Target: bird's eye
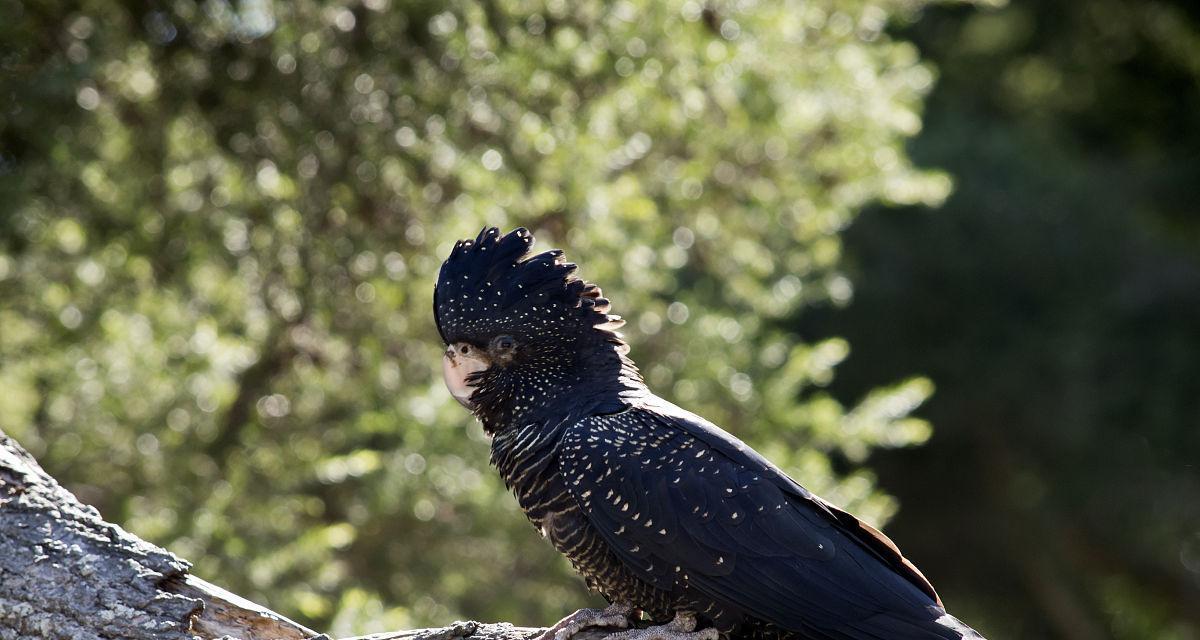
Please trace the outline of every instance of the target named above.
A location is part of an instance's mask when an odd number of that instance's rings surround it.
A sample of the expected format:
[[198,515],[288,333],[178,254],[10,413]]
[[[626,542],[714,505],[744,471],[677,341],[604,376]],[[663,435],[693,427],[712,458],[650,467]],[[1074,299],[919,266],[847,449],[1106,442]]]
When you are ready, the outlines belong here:
[[470,346],[465,344],[459,347],[459,350],[462,355],[468,355],[470,351]]

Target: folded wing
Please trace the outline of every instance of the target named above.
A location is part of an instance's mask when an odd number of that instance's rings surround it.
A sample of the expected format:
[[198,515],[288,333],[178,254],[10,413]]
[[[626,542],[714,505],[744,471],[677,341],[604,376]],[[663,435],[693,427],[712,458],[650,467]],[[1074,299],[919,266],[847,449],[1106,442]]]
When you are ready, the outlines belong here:
[[809,493],[747,446],[706,421],[666,403],[608,416],[594,416],[572,427],[566,435],[561,460],[563,474],[589,520],[617,555],[639,578],[667,592],[684,590],[715,602],[727,610],[820,638],[961,638],[963,634],[936,621],[945,615],[931,586],[882,534]]

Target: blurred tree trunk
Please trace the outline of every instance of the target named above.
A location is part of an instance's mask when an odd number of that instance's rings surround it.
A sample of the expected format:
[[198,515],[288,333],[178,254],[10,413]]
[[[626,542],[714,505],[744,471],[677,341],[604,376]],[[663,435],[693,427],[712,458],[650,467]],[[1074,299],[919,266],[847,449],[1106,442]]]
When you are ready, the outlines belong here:
[[[0,640],[37,639],[216,640],[223,637],[244,640],[330,640],[326,636],[189,574],[190,564],[104,520],[94,508],[84,505],[47,474],[30,454],[0,430]],[[370,640],[525,640],[542,630],[507,625],[460,622],[447,627],[370,635]]]

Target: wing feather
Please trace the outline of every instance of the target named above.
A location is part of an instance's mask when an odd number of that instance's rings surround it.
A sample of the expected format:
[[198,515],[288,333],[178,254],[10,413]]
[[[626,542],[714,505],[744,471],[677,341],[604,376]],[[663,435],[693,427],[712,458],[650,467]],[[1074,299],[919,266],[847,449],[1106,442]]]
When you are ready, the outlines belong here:
[[761,469],[762,476],[777,485],[786,493],[811,507],[803,511],[813,524],[821,528],[833,526],[842,530],[878,559],[888,565],[941,606],[941,600],[930,582],[900,551],[893,541],[880,531],[810,492],[740,440],[704,419],[660,398],[652,397],[645,410],[666,426],[683,431],[732,460],[740,462],[738,466],[754,473]]
[[[574,453],[562,460],[564,477],[575,479],[588,464],[612,473],[592,473],[586,496],[578,484],[571,487],[584,513],[618,558],[641,579],[665,591],[689,589],[729,609],[796,631],[838,638],[870,638],[872,633],[926,627],[932,622],[929,611],[941,611],[935,596],[908,572],[893,546],[864,542],[860,536],[879,532],[869,529],[858,530],[845,514],[809,493],[743,443],[674,407],[665,411],[637,409],[614,416],[598,416],[582,421],[564,433],[564,445]],[[902,632],[894,638],[932,638],[938,635]],[[654,450],[647,454],[647,442],[654,442]]]

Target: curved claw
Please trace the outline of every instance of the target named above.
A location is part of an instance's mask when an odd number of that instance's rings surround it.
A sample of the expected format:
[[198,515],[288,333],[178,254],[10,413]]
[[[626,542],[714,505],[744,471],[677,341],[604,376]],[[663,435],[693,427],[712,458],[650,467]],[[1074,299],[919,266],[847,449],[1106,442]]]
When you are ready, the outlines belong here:
[[541,634],[536,640],[569,640],[576,634],[587,627],[604,627],[627,628],[630,624],[628,616],[633,610],[632,606],[625,604],[615,603],[604,609],[581,609],[564,618]]
[[609,635],[605,640],[718,640],[718,631],[711,627],[696,631],[697,621],[693,614],[681,612],[677,612],[674,619],[667,624],[640,629],[633,629]]

